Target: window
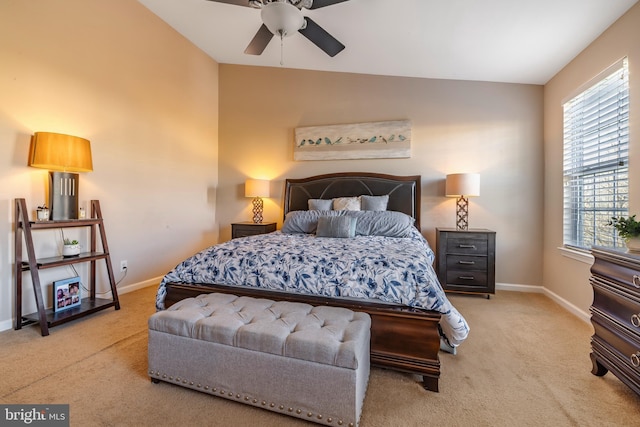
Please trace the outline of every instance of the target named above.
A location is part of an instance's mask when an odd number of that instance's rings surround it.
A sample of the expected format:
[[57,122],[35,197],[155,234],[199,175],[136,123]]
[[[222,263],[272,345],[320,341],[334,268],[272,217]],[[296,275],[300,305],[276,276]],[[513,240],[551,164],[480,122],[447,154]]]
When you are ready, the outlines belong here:
[[564,195],[563,242],[565,246],[583,249],[587,249],[595,245],[609,247],[623,247],[624,243],[607,223],[614,216],[628,216],[629,182],[628,174],[629,118],[629,99],[627,58],[615,64],[589,83],[587,89],[582,89],[579,94],[564,103],[564,159],[563,163]]

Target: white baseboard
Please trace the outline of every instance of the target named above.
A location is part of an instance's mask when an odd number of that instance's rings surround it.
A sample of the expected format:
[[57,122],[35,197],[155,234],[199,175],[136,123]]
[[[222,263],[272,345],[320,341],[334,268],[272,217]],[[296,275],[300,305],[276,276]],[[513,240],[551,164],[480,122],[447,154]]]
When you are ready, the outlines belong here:
[[543,286],[523,285],[500,283],[496,283],[496,289],[499,290],[536,293],[542,293],[558,304],[563,308],[583,321],[590,324],[590,314],[579,308],[570,302],[553,292]]
[[150,286],[158,286],[162,280],[163,276],[158,276],[158,277],[150,279],[140,282],[132,284],[118,288],[118,294],[124,294],[130,292]]
[[[150,286],[158,286],[163,277],[164,276],[158,276],[158,277],[150,279],[118,288],[118,295],[126,294],[127,293]],[[0,332],[3,331],[8,330],[13,328],[13,318],[8,320],[2,321],[0,323]],[[111,294],[109,290],[109,293],[104,296],[106,298],[111,298]]]
[[[557,303],[562,307],[585,322],[590,324],[590,315],[565,299],[542,286],[525,285],[502,283],[496,283],[496,289],[498,290],[518,292],[543,293]],[[118,288],[119,295],[127,293],[150,286],[158,286],[163,276],[158,277],[150,279]],[[13,326],[13,320],[0,321],[0,331],[11,329]]]

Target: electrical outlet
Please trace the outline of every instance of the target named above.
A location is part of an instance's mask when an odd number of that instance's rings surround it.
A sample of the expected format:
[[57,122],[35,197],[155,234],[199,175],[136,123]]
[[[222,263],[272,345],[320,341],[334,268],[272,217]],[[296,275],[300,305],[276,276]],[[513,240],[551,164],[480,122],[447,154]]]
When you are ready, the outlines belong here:
[[120,271],[123,272],[128,269],[127,260],[122,260],[120,266]]

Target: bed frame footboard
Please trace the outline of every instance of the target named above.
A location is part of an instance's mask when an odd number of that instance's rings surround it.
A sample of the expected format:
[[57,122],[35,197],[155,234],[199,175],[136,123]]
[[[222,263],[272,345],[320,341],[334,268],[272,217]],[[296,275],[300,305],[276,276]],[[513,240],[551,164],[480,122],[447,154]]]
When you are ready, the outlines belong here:
[[371,317],[371,365],[421,375],[423,388],[437,393],[440,374],[439,350],[440,346],[439,322],[441,317],[440,312],[362,301],[346,300],[257,289],[217,285],[194,285],[166,284],[165,308],[181,300],[201,294],[215,292],[285,301],[301,302],[313,305],[327,305],[338,306],[368,313]]

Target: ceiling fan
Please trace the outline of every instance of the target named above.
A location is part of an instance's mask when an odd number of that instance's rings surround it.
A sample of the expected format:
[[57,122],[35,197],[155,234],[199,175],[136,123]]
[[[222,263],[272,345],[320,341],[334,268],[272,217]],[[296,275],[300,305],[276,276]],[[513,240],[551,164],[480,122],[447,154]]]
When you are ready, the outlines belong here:
[[282,38],[293,34],[297,31],[303,35],[330,56],[333,57],[346,47],[311,19],[302,15],[302,8],[312,10],[343,2],[349,0],[208,0],[217,2],[261,9],[262,25],[245,50],[245,54],[260,55],[264,50],[275,34]]

